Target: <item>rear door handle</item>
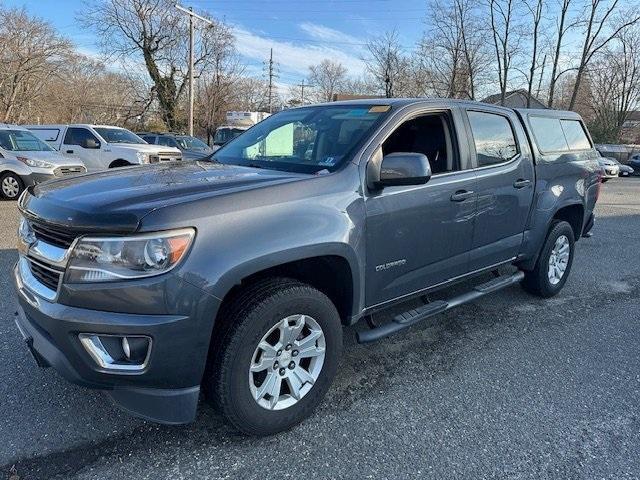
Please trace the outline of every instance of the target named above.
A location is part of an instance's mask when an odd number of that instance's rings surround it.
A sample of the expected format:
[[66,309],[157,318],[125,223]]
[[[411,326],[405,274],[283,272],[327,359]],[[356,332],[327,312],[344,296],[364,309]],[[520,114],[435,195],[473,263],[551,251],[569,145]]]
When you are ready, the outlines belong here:
[[531,183],[531,181],[527,179],[518,179],[518,180],[514,182],[513,187],[517,189],[520,189],[529,186]]
[[66,153],[71,154],[75,153],[74,152],[74,150],[66,150]]
[[472,197],[474,195],[474,191],[460,190],[451,195],[450,200],[456,202],[461,202],[467,199]]

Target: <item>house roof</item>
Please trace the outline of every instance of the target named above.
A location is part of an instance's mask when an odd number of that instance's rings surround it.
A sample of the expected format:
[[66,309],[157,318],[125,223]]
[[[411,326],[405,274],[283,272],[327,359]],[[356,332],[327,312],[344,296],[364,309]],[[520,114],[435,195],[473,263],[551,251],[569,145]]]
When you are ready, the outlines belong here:
[[[512,107],[521,107],[526,106],[526,100],[528,96],[528,92],[522,88],[505,92],[505,106]],[[484,103],[499,105],[501,100],[501,94],[497,93],[488,96],[481,100]],[[547,108],[545,104],[534,96],[531,94],[531,108]]]

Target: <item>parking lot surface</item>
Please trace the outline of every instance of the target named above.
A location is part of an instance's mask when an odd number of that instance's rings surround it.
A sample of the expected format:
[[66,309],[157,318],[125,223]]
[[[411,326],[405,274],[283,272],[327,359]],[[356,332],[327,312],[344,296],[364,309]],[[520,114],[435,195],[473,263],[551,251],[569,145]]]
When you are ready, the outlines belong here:
[[249,438],[232,431],[211,408],[202,403],[196,423],[180,427],[159,426],[131,417],[112,406],[102,394],[68,384],[50,369],[40,370],[29,355],[14,324],[16,305],[9,274],[17,257],[15,246],[18,217],[15,202],[0,202],[0,469],[7,478],[22,479],[369,478],[640,478],[640,178],[610,181],[602,187],[593,238],[579,241],[572,271],[565,289],[549,301],[530,296],[516,286],[451,311],[386,340],[362,347],[354,339],[357,327],[345,329],[345,352],[336,381],[318,412],[294,430],[269,438]]

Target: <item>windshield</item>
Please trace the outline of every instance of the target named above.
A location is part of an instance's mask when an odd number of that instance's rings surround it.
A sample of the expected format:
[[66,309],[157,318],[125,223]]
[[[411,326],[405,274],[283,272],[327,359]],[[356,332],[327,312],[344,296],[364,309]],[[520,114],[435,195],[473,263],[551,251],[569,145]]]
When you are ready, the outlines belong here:
[[9,151],[54,151],[54,149],[28,131],[22,130],[0,130],[0,147]]
[[214,145],[223,145],[231,140],[235,138],[245,131],[247,129],[239,128],[228,127],[226,128],[217,128],[214,138]]
[[174,138],[181,148],[187,150],[210,150],[210,147],[205,143],[197,138],[188,136],[179,136]]
[[98,127],[94,129],[103,139],[109,143],[116,143],[139,144],[147,144],[144,140],[128,130],[121,128],[110,128]]
[[224,146],[214,154],[213,160],[223,163],[242,165],[303,173],[315,173],[322,170],[335,171],[346,161],[354,150],[372,131],[390,111],[390,105],[326,105],[300,108],[284,111],[271,116]]

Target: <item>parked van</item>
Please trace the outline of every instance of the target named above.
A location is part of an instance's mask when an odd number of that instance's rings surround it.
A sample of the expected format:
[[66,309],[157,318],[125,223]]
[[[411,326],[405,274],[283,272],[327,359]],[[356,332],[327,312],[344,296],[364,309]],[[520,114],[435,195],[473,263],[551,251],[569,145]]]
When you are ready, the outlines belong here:
[[66,157],[81,161],[89,171],[98,171],[104,169],[131,165],[155,163],[182,160],[182,154],[179,149],[171,147],[150,145],[141,138],[130,131],[120,127],[101,125],[75,124],[73,125],[30,125],[26,126],[33,134],[60,152]]
[[7,199],[17,199],[26,187],[54,178],[86,172],[86,168],[79,161],[65,158],[48,145],[36,137],[27,129],[16,125],[0,124],[0,189],[2,196]]

